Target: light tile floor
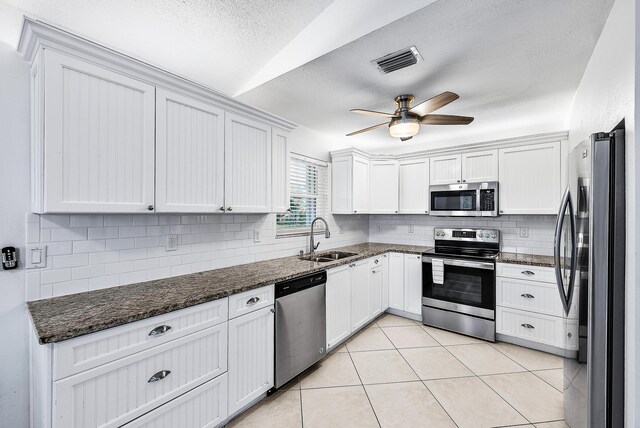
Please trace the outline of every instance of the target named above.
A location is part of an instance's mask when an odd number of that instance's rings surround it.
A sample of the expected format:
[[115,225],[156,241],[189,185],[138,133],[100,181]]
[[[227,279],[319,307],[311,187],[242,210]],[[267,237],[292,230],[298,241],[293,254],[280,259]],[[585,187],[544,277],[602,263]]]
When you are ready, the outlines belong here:
[[317,364],[286,385],[278,392],[262,401],[226,425],[239,428],[254,427],[268,428],[325,427],[333,428],[348,427],[499,427],[514,426],[546,428],[563,428],[562,374],[563,358],[505,343],[491,343],[426,326],[418,322],[388,314],[384,314]]

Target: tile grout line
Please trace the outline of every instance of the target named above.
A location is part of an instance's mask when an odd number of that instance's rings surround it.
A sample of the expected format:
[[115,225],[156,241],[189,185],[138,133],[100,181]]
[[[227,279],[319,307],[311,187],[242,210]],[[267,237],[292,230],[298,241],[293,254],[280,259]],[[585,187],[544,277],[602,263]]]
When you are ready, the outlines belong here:
[[377,423],[380,428],[382,426],[380,422],[377,414],[369,396],[367,391],[356,366],[347,347],[345,346],[347,349],[348,354],[351,362],[358,377],[366,397],[368,401]]
[[[396,351],[399,354],[414,373],[418,379],[418,381],[422,383],[427,390],[449,418],[453,424],[457,427],[459,426],[452,417],[442,404],[438,399],[428,387],[415,370],[400,351],[389,337],[388,337],[383,328],[381,328],[383,334],[384,334],[394,347]],[[421,327],[421,330],[435,341],[439,344],[439,342],[423,329]],[[406,382],[397,382],[400,383],[408,383]]]

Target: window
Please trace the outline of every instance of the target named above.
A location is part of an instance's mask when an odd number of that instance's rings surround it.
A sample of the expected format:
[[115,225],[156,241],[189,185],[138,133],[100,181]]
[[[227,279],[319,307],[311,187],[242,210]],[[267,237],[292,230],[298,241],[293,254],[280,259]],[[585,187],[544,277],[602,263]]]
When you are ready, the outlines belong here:
[[[292,153],[290,165],[290,211],[276,216],[276,234],[279,236],[303,233],[309,233],[312,220],[318,216],[323,216],[327,213],[328,187],[328,169],[326,163]],[[323,232],[323,225],[318,223],[319,231]]]

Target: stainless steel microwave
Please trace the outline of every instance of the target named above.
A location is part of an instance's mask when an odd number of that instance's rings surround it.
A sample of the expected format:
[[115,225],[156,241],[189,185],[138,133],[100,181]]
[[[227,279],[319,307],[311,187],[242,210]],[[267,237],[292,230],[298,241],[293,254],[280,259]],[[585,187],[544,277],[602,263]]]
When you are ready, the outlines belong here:
[[436,185],[430,186],[430,215],[437,216],[492,217],[498,216],[498,181],[490,182],[463,183],[447,185]]

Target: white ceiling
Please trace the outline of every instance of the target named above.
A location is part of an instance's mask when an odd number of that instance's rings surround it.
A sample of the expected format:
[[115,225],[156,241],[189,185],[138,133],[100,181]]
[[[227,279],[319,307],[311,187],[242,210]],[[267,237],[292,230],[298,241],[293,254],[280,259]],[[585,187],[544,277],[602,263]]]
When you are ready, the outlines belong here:
[[[614,0],[437,0],[407,0],[392,3],[384,0],[181,0],[0,0],[0,40],[16,47],[23,14],[43,20],[233,96],[245,102],[332,137],[333,147],[350,146],[394,152],[415,150],[425,145],[433,146],[485,140],[563,129],[566,113]],[[376,118],[348,113],[354,107],[393,112],[393,97],[401,93],[415,94],[417,103],[446,90],[457,92],[462,98],[437,112],[475,116],[476,120],[469,126],[424,127],[419,135],[405,144],[389,137],[385,127],[357,137],[343,137],[348,132],[382,122]],[[369,63],[372,59],[415,44],[426,61],[413,67],[383,76]]]

